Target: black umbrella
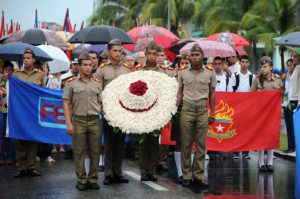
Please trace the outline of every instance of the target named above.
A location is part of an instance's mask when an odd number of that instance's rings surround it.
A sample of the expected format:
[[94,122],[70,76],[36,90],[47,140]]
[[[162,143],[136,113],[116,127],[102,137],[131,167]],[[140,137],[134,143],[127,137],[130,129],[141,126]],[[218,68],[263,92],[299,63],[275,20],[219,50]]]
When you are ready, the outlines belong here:
[[11,43],[3,45],[0,46],[0,58],[5,60],[16,61],[20,63],[22,62],[22,58],[25,50],[28,48],[32,49],[35,55],[36,55],[36,59],[37,59],[43,62],[47,61],[51,61],[52,59],[48,54],[39,48],[29,44],[23,43],[17,42],[19,43]]
[[65,48],[67,47],[67,43],[63,41],[63,39],[58,36],[55,32],[50,30],[44,29],[30,28],[32,29],[24,30],[20,30],[10,35],[3,43],[5,44],[15,42],[21,42],[33,45],[39,45],[46,44],[55,46],[61,48]]
[[292,32],[294,33],[290,33],[285,36],[277,41],[275,44],[278,45],[287,46],[300,47],[300,32]]
[[106,44],[112,40],[117,38],[121,40],[122,44],[132,44],[134,43],[131,38],[127,35],[127,33],[120,29],[115,27],[103,25],[98,25],[96,26],[91,26],[83,29],[78,32],[69,39],[70,44],[71,43],[77,43],[98,44]]

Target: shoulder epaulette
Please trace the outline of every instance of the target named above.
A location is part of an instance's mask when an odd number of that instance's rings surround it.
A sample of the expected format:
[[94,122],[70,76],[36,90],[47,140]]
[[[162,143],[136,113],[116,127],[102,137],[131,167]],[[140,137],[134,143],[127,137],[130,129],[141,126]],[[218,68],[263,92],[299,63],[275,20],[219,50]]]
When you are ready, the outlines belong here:
[[135,67],[136,69],[142,67],[142,65],[141,64],[137,64]]
[[123,63],[122,66],[127,67],[125,68],[131,69],[130,66],[129,66],[125,63]]
[[99,68],[102,68],[106,66],[107,64],[108,63],[103,63],[101,64],[100,64]]
[[43,75],[45,75],[45,73],[43,71],[39,70],[37,71]]
[[101,83],[101,82],[98,78],[94,77],[92,77],[93,80],[99,83]]
[[183,67],[182,67],[178,70],[180,71],[188,68],[190,66],[185,66]]
[[162,64],[161,63],[160,67],[167,70],[173,71],[174,69],[174,68],[167,66],[166,66]]
[[274,74],[274,75],[277,79],[281,79],[281,78],[278,74]]
[[72,77],[68,79],[67,82],[70,82],[75,80],[76,78],[77,77]]
[[206,65],[205,68],[212,71],[214,70],[212,66],[208,65]]

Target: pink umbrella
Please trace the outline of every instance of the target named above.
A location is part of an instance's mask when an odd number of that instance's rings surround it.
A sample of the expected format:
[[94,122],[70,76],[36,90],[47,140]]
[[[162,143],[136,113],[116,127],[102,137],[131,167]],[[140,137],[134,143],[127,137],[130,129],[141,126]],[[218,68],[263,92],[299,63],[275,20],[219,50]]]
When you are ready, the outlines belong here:
[[187,44],[182,48],[180,50],[180,54],[189,54],[190,52],[190,50],[195,43],[198,43],[202,50],[203,50],[204,56],[204,57],[208,58],[209,57],[217,57],[217,56],[221,57],[225,57],[236,56],[236,53],[234,49],[229,45],[225,43],[221,43],[213,41],[205,40],[199,40],[195,42],[191,42]]

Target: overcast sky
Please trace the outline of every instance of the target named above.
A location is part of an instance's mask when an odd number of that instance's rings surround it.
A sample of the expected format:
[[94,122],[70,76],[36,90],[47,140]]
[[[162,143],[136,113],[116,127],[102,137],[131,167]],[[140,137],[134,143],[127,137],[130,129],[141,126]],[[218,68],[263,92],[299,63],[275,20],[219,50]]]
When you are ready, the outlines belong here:
[[34,27],[35,13],[35,9],[39,10],[38,11],[38,20],[41,22],[56,22],[62,26],[67,8],[69,8],[69,14],[72,25],[77,24],[76,27],[77,31],[79,29],[82,21],[85,20],[85,26],[87,25],[86,20],[92,15],[93,9],[93,0],[0,0],[0,11],[4,11],[5,24],[6,23],[10,25],[10,21],[12,18],[14,22],[19,22],[21,29],[32,28]]

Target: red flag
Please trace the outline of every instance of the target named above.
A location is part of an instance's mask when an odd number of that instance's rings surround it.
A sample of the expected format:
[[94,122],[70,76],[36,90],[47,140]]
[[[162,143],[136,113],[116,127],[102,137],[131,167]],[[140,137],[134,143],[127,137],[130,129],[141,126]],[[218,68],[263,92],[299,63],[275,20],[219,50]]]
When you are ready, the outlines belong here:
[[8,35],[13,33],[13,20],[11,20],[11,25],[7,33]]
[[20,29],[20,23],[19,25],[17,21],[16,27],[16,31],[19,31]]
[[4,36],[5,29],[4,20],[4,11],[2,11],[2,16],[0,30],[0,39],[3,35]]
[[42,22],[41,29],[46,29],[46,26],[44,22]]
[[81,31],[84,27],[84,21],[82,21],[80,29]]
[[[281,108],[281,96],[280,91],[265,91],[263,92],[243,92],[231,93],[217,92],[216,95],[216,113],[215,111],[216,120],[214,124],[209,127],[207,138],[207,150],[229,152],[242,151],[261,150],[279,148],[280,130]],[[167,139],[165,135],[162,135],[161,143],[169,145],[172,144],[169,137]]]
[[64,22],[62,29],[62,31],[71,32],[69,33],[74,33],[73,28],[71,22],[69,18],[69,9],[67,9],[65,17]]

